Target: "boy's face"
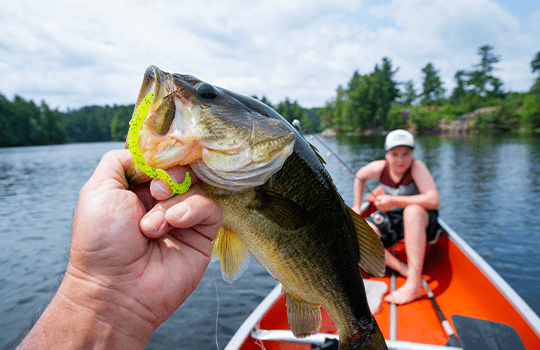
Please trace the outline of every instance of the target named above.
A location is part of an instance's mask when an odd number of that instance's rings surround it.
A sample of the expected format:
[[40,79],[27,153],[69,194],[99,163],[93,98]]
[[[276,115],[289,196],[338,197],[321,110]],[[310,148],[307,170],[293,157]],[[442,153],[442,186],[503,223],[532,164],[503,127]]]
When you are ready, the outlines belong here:
[[388,162],[391,171],[395,173],[402,174],[411,166],[413,158],[413,149],[407,146],[398,146],[393,148],[386,152],[385,157]]

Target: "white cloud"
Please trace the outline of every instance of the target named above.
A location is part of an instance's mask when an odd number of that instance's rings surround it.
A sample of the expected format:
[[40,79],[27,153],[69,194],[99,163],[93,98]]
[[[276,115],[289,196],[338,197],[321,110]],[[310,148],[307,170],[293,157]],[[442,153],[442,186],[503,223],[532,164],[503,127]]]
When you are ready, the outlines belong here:
[[231,1],[78,1],[42,1],[18,0],[4,5],[0,18],[0,92],[10,98],[14,93],[37,102],[44,98],[51,107],[74,108],[94,104],[127,104],[135,101],[145,68],[152,63],[167,71],[192,74],[211,83],[245,94],[264,95],[276,104],[288,97],[306,107],[321,106],[334,95],[338,85],[346,85],[355,70],[363,74],[371,72],[383,57],[388,57],[399,70],[395,78],[401,81],[413,80],[420,87],[421,68],[431,61],[439,71],[448,91],[453,88],[453,76],[458,69],[469,69],[478,61],[477,52],[479,46],[490,44],[501,57],[496,74],[505,82],[504,88],[525,91],[532,85],[533,77],[530,71],[530,62],[540,47],[540,10],[524,19],[513,14],[494,0],[421,1],[417,0],[374,1],[291,0]]
[[[517,17],[501,7],[498,3],[490,0],[458,0],[454,1],[434,0],[429,2],[396,0],[391,4],[372,9],[372,14],[379,16],[388,15],[395,21],[396,27],[386,31],[381,30],[377,38],[387,50],[392,52],[391,58],[397,58],[394,62],[401,67],[397,77],[403,80],[414,79],[419,90],[422,77],[421,68],[431,61],[439,71],[449,93],[454,86],[453,77],[456,71],[461,69],[468,70],[479,61],[478,47],[488,44],[494,46],[496,54],[501,56],[501,61],[497,66],[502,69],[509,64],[516,66],[516,58],[523,66],[531,62],[527,55],[532,51],[540,49],[540,40],[523,29]],[[531,78],[529,72],[514,69],[512,74],[513,84],[512,88],[523,91],[529,89]],[[495,73],[501,77],[509,74]]]

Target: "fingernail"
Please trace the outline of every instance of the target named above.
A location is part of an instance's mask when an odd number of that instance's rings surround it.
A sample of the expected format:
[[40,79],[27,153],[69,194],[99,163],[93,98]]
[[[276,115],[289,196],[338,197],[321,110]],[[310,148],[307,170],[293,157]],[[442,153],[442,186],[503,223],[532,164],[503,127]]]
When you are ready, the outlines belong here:
[[158,189],[165,195],[169,195],[169,197],[172,193],[170,186],[164,181],[156,181],[155,184]]

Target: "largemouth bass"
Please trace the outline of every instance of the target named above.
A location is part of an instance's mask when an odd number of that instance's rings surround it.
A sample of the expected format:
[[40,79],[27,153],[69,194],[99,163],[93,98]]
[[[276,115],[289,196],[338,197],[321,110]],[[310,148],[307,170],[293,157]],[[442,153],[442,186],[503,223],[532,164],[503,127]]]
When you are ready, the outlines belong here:
[[317,333],[321,324],[320,305],[327,310],[338,328],[341,349],[386,349],[384,339],[374,318],[370,312],[358,264],[372,275],[383,276],[385,267],[383,245],[365,220],[345,205],[315,149],[283,118],[271,108],[257,100],[209,84],[189,75],[169,74],[151,65],[146,71],[137,104],[153,91],[153,98],[148,115],[139,134],[141,151],[150,167],[165,169],[177,165],[188,165],[200,180],[208,196],[221,204],[223,211],[223,222],[213,246],[213,254],[220,259],[224,279],[232,283],[246,269],[250,255],[277,280],[281,282],[286,295],[287,315],[291,329],[296,337],[304,337]]

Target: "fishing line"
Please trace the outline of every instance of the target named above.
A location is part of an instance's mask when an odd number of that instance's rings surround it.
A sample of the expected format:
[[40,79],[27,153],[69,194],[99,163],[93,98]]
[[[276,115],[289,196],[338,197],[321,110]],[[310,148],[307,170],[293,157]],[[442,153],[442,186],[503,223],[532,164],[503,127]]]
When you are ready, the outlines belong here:
[[217,284],[214,273],[215,272],[211,269],[214,281],[216,292],[217,305],[216,318],[215,334],[215,338],[217,349],[218,350],[219,350],[218,335],[218,328],[219,310],[219,300]]
[[[347,170],[356,178],[356,172],[349,166],[324,142],[315,134],[309,134],[312,136],[330,152],[330,154],[334,156],[344,167]],[[297,119],[295,119],[292,124],[293,126],[297,128],[300,133],[303,133],[307,131],[306,129],[302,129],[301,126],[301,122]],[[368,186],[367,181],[366,181],[365,185],[367,190],[371,193],[374,191]]]

